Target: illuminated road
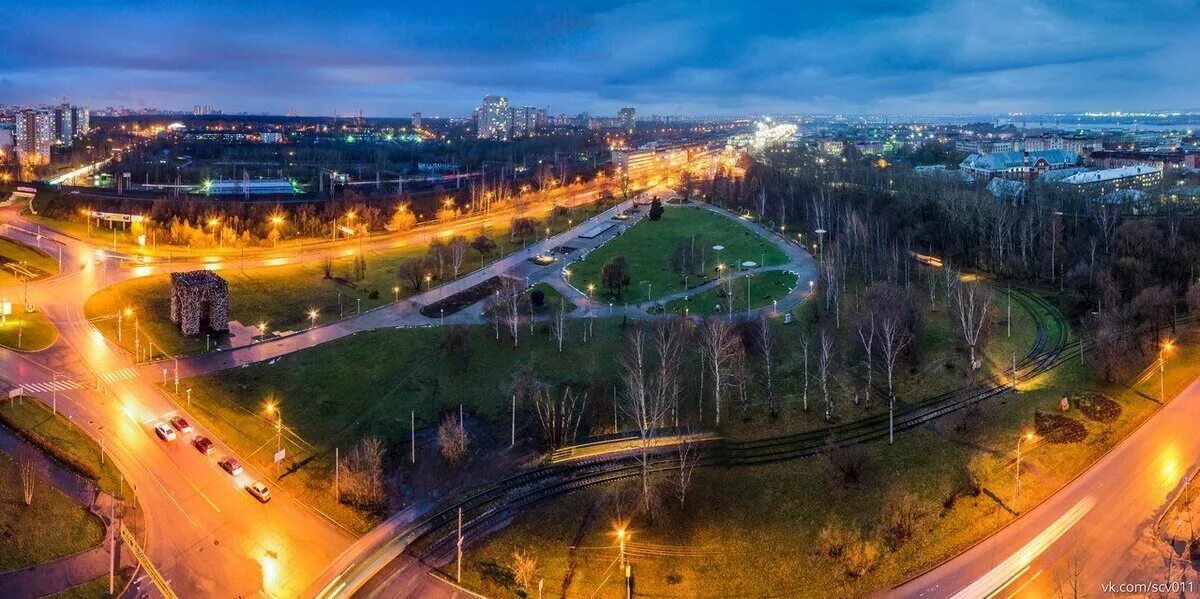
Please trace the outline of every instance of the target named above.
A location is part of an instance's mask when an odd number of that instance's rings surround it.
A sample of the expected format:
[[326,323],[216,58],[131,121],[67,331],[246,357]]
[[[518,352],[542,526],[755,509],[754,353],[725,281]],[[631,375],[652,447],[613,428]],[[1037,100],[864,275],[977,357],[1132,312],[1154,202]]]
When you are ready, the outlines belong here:
[[1141,582],[1126,578],[1139,562],[1133,549],[1182,485],[1182,480],[1200,460],[1200,435],[1196,433],[1200,415],[1200,383],[1198,379],[1098,462],[1049,499],[984,541],[919,577],[892,590],[888,596],[933,598],[950,597],[1057,597],[1060,590],[1071,596],[1068,586],[1075,564],[1080,566],[1081,596],[1100,595],[1102,583]]
[[[339,554],[353,561],[352,535],[276,487],[270,504],[260,504],[243,489],[253,479],[269,481],[272,477],[247,466],[247,472],[232,478],[216,465],[216,458],[234,453],[205,430],[176,402],[158,389],[164,363],[134,366],[129,353],[106,340],[84,317],[83,302],[98,290],[127,279],[201,267],[211,269],[274,266],[377,250],[417,243],[490,224],[508,224],[512,209],[467,218],[439,227],[422,227],[406,233],[320,246],[300,256],[293,249],[261,250],[242,260],[225,255],[123,267],[98,245],[28,222],[16,208],[5,208],[0,217],[17,227],[5,227],[4,234],[26,243],[51,248],[51,255],[61,255],[63,267],[58,275],[27,286],[0,288],[0,296],[37,305],[59,329],[60,339],[48,350],[31,355],[0,350],[0,378],[13,385],[32,385],[31,394],[61,410],[102,443],[135,490],[147,527],[145,544],[153,562],[179,596],[291,597],[301,595]],[[192,372],[217,370],[289,353],[359,330],[404,324],[414,313],[412,300],[280,340],[180,361],[180,377]],[[526,253],[504,258],[474,275],[425,294],[450,294],[484,278],[526,265]],[[185,416],[197,430],[166,444],[154,435],[152,425],[176,414]],[[402,583],[411,596],[452,596],[446,586],[429,577],[413,575]],[[216,442],[215,456],[202,456],[188,441],[200,433]],[[595,200],[596,191],[584,191],[557,202],[571,207]],[[534,215],[550,211],[552,204],[530,206],[525,214]],[[558,243],[566,237],[554,236],[530,252]],[[139,588],[154,594],[147,580]],[[55,394],[45,390],[56,385],[63,389]]]

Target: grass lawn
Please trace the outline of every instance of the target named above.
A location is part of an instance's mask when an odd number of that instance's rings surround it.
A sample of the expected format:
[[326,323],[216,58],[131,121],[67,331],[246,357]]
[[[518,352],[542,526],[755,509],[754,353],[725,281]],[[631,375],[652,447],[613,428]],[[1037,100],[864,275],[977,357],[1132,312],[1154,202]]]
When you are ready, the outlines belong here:
[[57,258],[46,251],[6,238],[0,238],[0,286],[17,285],[23,282],[26,278],[23,273],[28,272],[33,276],[28,280],[36,280],[57,274],[59,270]]
[[61,414],[55,415],[50,407],[35,398],[22,398],[16,401],[8,400],[0,401],[0,419],[35,444],[47,449],[49,454],[70,468],[96,481],[99,487],[119,497],[125,497],[126,488],[121,484],[122,478],[118,469],[110,459],[101,463],[101,448],[94,440]]
[[42,312],[26,312],[24,305],[13,303],[14,314],[8,316],[0,326],[0,346],[24,352],[34,352],[43,350],[50,346],[57,340],[58,334],[57,330]]
[[[49,596],[44,599],[107,599],[112,596],[108,594],[109,580],[107,573],[68,590]],[[117,572],[114,587],[118,593],[123,589],[128,582],[133,570],[129,568],[124,568]]]
[[[915,404],[1010,368],[1012,352],[1020,359],[1032,348],[1036,337],[1036,318],[1015,303],[1012,312],[1012,337],[1007,336],[1004,314],[998,314],[992,333],[982,348],[983,366],[979,371],[969,371],[967,351],[961,347],[960,333],[942,298],[932,306],[925,295],[919,298],[924,309],[924,325],[916,353],[897,364],[894,383],[897,400],[902,403]],[[779,368],[782,403],[779,417],[773,419],[758,410],[751,410],[742,418],[732,418],[723,423],[725,435],[732,438],[753,439],[823,428],[831,424],[824,419],[824,400],[819,383],[817,363],[820,346],[818,319],[833,319],[832,315],[824,311],[822,295],[793,310],[794,322],[779,329]],[[836,358],[831,373],[831,395],[834,399],[833,424],[843,423],[886,412],[886,380],[877,346],[871,398],[866,397],[866,373],[861,346],[853,322],[843,314],[841,328],[832,329],[835,335]],[[844,306],[853,302],[857,287],[846,291],[842,299]],[[809,344],[807,365],[808,373],[806,394],[805,355],[801,345],[806,337]]]
[[560,301],[564,302],[563,306],[563,310],[568,313],[576,309],[577,306],[572,302],[568,300],[555,288],[549,284],[542,282],[534,285],[527,291],[527,295],[531,295],[535,291],[541,291],[544,298],[543,305],[534,307],[535,313],[539,315],[546,314],[552,314],[558,311]]
[[40,478],[36,480],[32,506],[25,506],[18,462],[9,455],[0,453],[0,529],[4,532],[0,547],[0,572],[21,569],[89,549],[104,539],[104,526],[99,518]]
[[731,300],[736,313],[772,305],[773,301],[783,298],[796,286],[798,277],[795,273],[784,271],[766,271],[750,276],[749,306],[747,307],[747,288],[745,276],[736,278],[732,285],[733,294],[731,299],[727,297],[722,285],[705,290],[685,298],[678,298],[667,303],[666,310],[670,313],[683,314],[686,306],[688,314],[696,315],[725,314]]
[[[265,321],[267,332],[297,330],[309,326],[308,312],[316,308],[321,322],[354,315],[359,308],[364,311],[410,296],[415,292],[397,273],[401,260],[425,255],[427,244],[368,252],[366,278],[357,281],[352,278],[353,257],[341,257],[332,261],[332,278],[325,278],[322,262],[314,259],[303,264],[240,270],[232,267],[218,272],[229,283],[231,319],[249,327]],[[117,312],[131,306],[135,315],[143,349],[150,342],[170,355],[184,355],[205,351],[205,337],[185,338],[169,320],[169,275],[157,275],[126,281],[100,291],[88,299],[84,307],[85,313],[107,337],[129,350],[134,351],[134,324],[127,317],[118,323]],[[465,275],[484,264],[520,249],[526,244],[522,240],[512,238],[507,227],[503,229],[488,228],[486,232],[498,245],[498,252],[486,258],[471,250],[460,274]],[[538,223],[538,238],[544,237],[547,226],[552,234],[565,230],[572,220],[587,217],[582,209],[554,216]],[[483,229],[456,231],[470,239]],[[447,266],[443,282],[453,279]]]
[[[585,259],[571,264],[573,285],[586,290],[588,283],[595,284],[599,299],[618,301],[601,282],[600,274],[604,264],[616,255],[624,255],[629,265],[630,283],[622,299],[638,300],[646,297],[648,282],[651,299],[684,290],[684,281],[672,265],[677,242],[694,240],[704,250],[705,258],[689,276],[688,285],[693,286],[700,281],[715,277],[718,261],[733,266],[745,261],[765,261],[766,265],[787,264],[787,255],[771,241],[763,238],[730,218],[699,208],[667,208],[661,221],[643,220],[612,240],[588,253]],[[717,245],[724,246],[719,257],[712,247]]]
[[[1058,397],[1096,390],[1105,392],[1123,408],[1118,419],[1106,422],[1092,421],[1075,409],[1065,415],[1083,425],[1087,437],[1078,442],[1052,443],[1040,439],[1023,447],[1022,510],[1026,510],[1054,492],[1156,410],[1156,405],[1134,390],[1097,385],[1076,359],[1034,381],[1019,395],[1008,394],[927,427],[899,435],[894,446],[876,442],[865,446],[866,473],[861,484],[848,486],[823,457],[745,468],[699,469],[683,510],[673,489],[663,480],[665,499],[657,519],[627,516],[633,489],[601,488],[567,496],[526,510],[509,527],[467,551],[463,578],[469,587],[493,597],[516,597],[509,578],[513,550],[522,549],[537,557],[548,597],[622,597],[620,575],[605,579],[617,554],[613,532],[615,523],[627,520],[632,534],[629,548],[638,594],[663,597],[864,596],[904,581],[908,576],[963,549],[1012,520],[1014,489],[1013,454],[1017,437],[1032,425],[1034,411],[1056,412]],[[863,576],[848,575],[843,559],[820,552],[819,531],[832,518],[876,543],[881,553]],[[895,512],[896,497],[912,492],[919,521],[906,540],[887,535],[881,523],[885,513]],[[1169,388],[1178,392],[1197,371],[1178,368]],[[981,492],[972,492],[971,478],[976,479]]]
[[533,335],[523,333],[519,349],[513,350],[506,336],[497,341],[491,328],[481,326],[470,327],[470,356],[465,367],[440,346],[443,332],[435,328],[372,331],[284,357],[271,366],[264,363],[189,380],[180,386],[192,388],[193,414],[242,455],[270,473],[270,454],[276,444],[273,423],[264,418],[263,407],[267,401],[277,401],[283,410],[284,425],[294,433],[284,438],[289,453],[285,465],[297,468],[282,482],[352,529],[363,533],[378,521],[373,517],[335,503],[329,484],[336,446],[345,452],[362,437],[377,436],[387,442],[391,455],[407,455],[410,412],[415,412],[418,429],[435,426],[441,414],[464,404],[468,412],[495,421],[506,421],[510,403],[504,386],[516,364],[532,364],[550,383],[573,382],[584,386],[596,377],[606,380],[624,335],[615,320],[600,320],[593,324],[594,337],[585,346],[580,341],[585,322],[573,319],[568,325],[567,341],[561,354],[541,324]]

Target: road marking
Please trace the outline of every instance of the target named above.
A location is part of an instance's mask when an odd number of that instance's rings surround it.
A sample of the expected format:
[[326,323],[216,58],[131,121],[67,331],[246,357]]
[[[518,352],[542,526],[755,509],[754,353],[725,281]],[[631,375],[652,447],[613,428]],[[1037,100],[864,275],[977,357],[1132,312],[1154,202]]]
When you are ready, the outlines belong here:
[[44,393],[73,390],[83,388],[80,384],[70,380],[59,380],[57,381],[30,383],[25,383],[19,386],[24,390],[39,393]]
[[99,377],[105,382],[110,384],[133,379],[138,377],[138,370],[132,367],[125,368],[102,373]]

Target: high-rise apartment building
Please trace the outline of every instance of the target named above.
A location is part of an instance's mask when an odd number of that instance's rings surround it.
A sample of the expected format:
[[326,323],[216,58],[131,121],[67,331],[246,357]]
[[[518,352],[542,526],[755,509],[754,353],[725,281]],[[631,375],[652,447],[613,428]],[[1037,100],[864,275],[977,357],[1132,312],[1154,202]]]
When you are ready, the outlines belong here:
[[619,124],[619,128],[628,132],[633,132],[635,125],[635,121],[636,109],[633,107],[623,107],[618,112],[617,119]]
[[419,129],[422,125],[422,112],[413,112],[411,118],[411,124],[414,129]]
[[477,137],[481,139],[506,139],[510,136],[511,128],[511,116],[507,98],[502,96],[486,96],[480,109],[478,122]]
[[52,113],[52,134],[56,143],[63,144],[71,144],[75,137],[86,135],[90,129],[90,113],[86,107],[72,106],[67,103],[63,103],[53,108]]
[[87,107],[73,106],[71,109],[71,124],[72,130],[75,136],[82,136],[87,135],[90,131],[90,111]]
[[54,111],[45,109],[23,109],[17,113],[15,130],[14,149],[18,156],[25,162],[31,164],[48,164],[50,156],[50,146],[55,141],[54,130]]
[[511,126],[510,131],[512,137],[525,137],[530,135],[537,130],[537,109],[533,107],[514,107],[510,109],[511,117]]

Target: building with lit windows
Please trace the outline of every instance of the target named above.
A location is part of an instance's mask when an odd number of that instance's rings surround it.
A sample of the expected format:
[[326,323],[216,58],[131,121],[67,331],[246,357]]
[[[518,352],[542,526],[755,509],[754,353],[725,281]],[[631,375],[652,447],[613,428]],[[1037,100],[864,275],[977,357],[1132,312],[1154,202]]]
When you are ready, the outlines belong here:
[[14,150],[23,162],[30,164],[48,164],[50,157],[50,147],[55,140],[54,133],[54,112],[46,109],[23,109],[17,113],[15,126],[14,141]]
[[419,129],[422,125],[422,112],[413,112],[411,118],[411,124],[414,129]]
[[1079,191],[1104,195],[1119,191],[1133,189],[1142,189],[1159,184],[1162,180],[1163,169],[1159,166],[1148,164],[1139,164],[1115,168],[1077,173],[1059,180],[1060,184],[1069,186]]
[[1075,166],[1079,157],[1072,152],[1060,149],[1025,152],[1018,151],[1002,152],[993,152],[986,154],[972,154],[960,163],[960,169],[968,180],[989,180],[995,177],[1011,179],[1028,179],[1036,177],[1046,172]]
[[512,107],[510,110],[511,118],[511,122],[509,130],[511,137],[525,137],[530,135],[537,130],[537,108],[527,107]]
[[507,98],[502,96],[486,96],[479,111],[477,137],[481,139],[494,139],[503,140],[509,138],[512,124],[512,119]]
[[618,112],[618,116],[617,116],[620,128],[628,132],[633,132],[635,128],[636,109],[633,107],[623,107]]

